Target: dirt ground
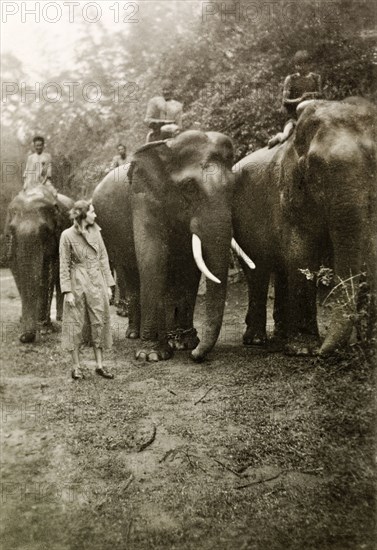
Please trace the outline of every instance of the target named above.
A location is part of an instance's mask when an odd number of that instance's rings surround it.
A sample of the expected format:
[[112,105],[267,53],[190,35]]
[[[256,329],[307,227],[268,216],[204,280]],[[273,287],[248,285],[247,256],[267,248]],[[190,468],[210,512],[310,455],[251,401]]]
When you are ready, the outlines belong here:
[[[112,381],[96,377],[91,350],[84,350],[85,381],[71,381],[69,357],[60,349],[58,333],[43,335],[36,344],[22,345],[18,340],[19,298],[9,270],[1,270],[2,356],[1,394],[2,398],[1,436],[2,440],[2,550],[134,550],[166,549],[283,550],[372,550],[375,546],[374,408],[374,381],[372,368],[355,356],[342,356],[327,362],[250,349],[241,346],[247,291],[242,281],[229,287],[225,319],[221,337],[206,363],[198,365],[190,361],[187,352],[178,352],[172,360],[155,364],[137,363],[133,357],[137,344],[123,338],[128,320],[118,317],[112,307],[114,348],[105,358],[117,377]],[[196,317],[200,332],[204,298],[199,297]]]

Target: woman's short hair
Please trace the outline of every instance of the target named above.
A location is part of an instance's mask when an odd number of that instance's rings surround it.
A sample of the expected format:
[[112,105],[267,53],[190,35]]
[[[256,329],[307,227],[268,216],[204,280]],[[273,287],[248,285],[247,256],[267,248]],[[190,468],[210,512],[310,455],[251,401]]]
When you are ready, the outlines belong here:
[[297,50],[293,57],[293,62],[296,63],[306,63],[310,61],[311,59],[311,57],[308,51],[306,50],[299,50],[298,52]]
[[85,199],[81,199],[77,201],[76,201],[70,211],[70,218],[74,221],[78,223],[80,223],[84,218],[85,220],[86,216],[91,204],[91,201],[83,200]]

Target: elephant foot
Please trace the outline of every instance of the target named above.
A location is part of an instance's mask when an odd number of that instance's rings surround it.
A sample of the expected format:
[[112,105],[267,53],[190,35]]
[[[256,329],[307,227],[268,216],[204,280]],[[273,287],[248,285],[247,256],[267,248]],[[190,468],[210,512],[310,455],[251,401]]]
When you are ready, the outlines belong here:
[[203,355],[196,353],[195,350],[193,350],[190,355],[191,359],[196,363],[203,363],[206,359],[207,358]]
[[266,346],[267,342],[267,338],[266,333],[259,334],[255,331],[248,327],[243,336],[243,344],[246,346],[255,346],[262,347]]
[[318,355],[320,346],[320,343],[318,339],[314,337],[299,337],[289,341],[285,346],[284,349],[285,354],[290,356],[305,357],[310,357]]
[[347,318],[335,323],[331,326],[319,351],[319,356],[325,356],[330,355],[342,348],[347,346],[352,333],[353,327],[352,322]]
[[40,330],[40,334],[44,334],[43,335],[52,333],[56,333],[61,332],[61,325],[58,323],[54,323],[50,321],[49,322],[45,322],[41,324]]
[[287,337],[285,331],[279,329],[275,329],[272,336],[268,339],[267,343],[268,351],[273,352],[284,352],[287,341]]
[[31,343],[35,341],[36,336],[36,332],[34,331],[31,331],[21,334],[20,338],[19,338],[22,343]]
[[125,317],[125,318],[128,317],[128,312],[120,308],[119,307],[116,311],[116,313],[118,316]]
[[196,348],[200,341],[197,335],[197,332],[195,328],[185,329],[177,329],[168,333],[168,343],[171,348],[175,350],[187,350]]
[[124,317],[128,317],[129,315],[129,305],[127,301],[125,300],[119,300],[118,305],[116,312],[118,316]]
[[164,346],[159,343],[153,342],[144,341],[141,349],[136,350],[135,354],[135,358],[140,361],[157,362],[162,360],[166,360],[170,359],[173,355],[173,351],[169,345]]
[[126,338],[131,339],[136,339],[140,338],[140,334],[139,330],[132,327],[128,327],[126,331]]

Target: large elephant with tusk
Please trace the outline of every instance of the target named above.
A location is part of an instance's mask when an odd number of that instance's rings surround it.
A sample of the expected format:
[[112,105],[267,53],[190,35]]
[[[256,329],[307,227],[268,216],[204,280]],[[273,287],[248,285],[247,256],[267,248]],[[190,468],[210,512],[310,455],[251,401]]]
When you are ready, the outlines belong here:
[[[174,349],[192,349],[192,359],[201,361],[215,344],[221,328],[225,302],[230,248],[232,240],[232,220],[231,213],[234,184],[232,171],[233,147],[229,138],[217,132],[186,131],[172,140],[148,144],[135,153],[131,163],[109,173],[94,191],[93,203],[108,251],[114,265],[122,294],[126,294],[129,300],[129,324],[126,337],[135,338],[141,337],[141,344],[136,353],[137,358],[150,361],[164,360],[171,357]],[[201,271],[207,278],[205,329],[200,342],[193,326],[193,314]],[[233,243],[239,253],[243,252]]]
[[[376,291],[377,227],[377,119],[375,106],[361,98],[350,98],[340,102],[316,101],[306,106],[300,115],[295,131],[287,142],[273,149],[264,148],[249,155],[234,166],[234,173],[236,178],[233,216],[235,237],[246,253],[252,255],[257,265],[255,272],[247,272],[249,287],[249,307],[246,319],[247,327],[244,337],[244,344],[260,345],[266,342],[266,305],[268,285],[271,273],[275,273],[275,305],[274,309],[275,329],[279,336],[288,337],[286,348],[288,352],[301,355],[314,353],[327,354],[346,344],[352,329],[351,305],[359,301],[358,291],[361,272],[366,272],[372,297]],[[323,342],[319,342],[316,312],[316,284],[304,275],[318,272],[321,264],[333,267],[335,285],[332,295],[336,298],[327,333]]]

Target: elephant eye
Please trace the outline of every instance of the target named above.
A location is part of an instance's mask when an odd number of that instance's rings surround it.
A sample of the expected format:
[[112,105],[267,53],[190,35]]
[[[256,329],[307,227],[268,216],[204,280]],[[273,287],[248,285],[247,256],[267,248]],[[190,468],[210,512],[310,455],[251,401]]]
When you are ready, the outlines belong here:
[[191,187],[191,186],[195,185],[196,182],[194,178],[190,177],[185,177],[179,184],[185,188]]
[[42,239],[49,238],[51,234],[51,230],[50,226],[47,223],[43,223],[40,228],[40,235]]
[[193,178],[186,178],[180,182],[180,193],[181,197],[187,205],[191,205],[196,198],[199,193],[199,191],[196,180]]
[[181,186],[182,194],[188,196],[192,197],[192,196],[197,194],[198,192],[198,186],[196,180],[193,178],[187,178],[181,182]]

